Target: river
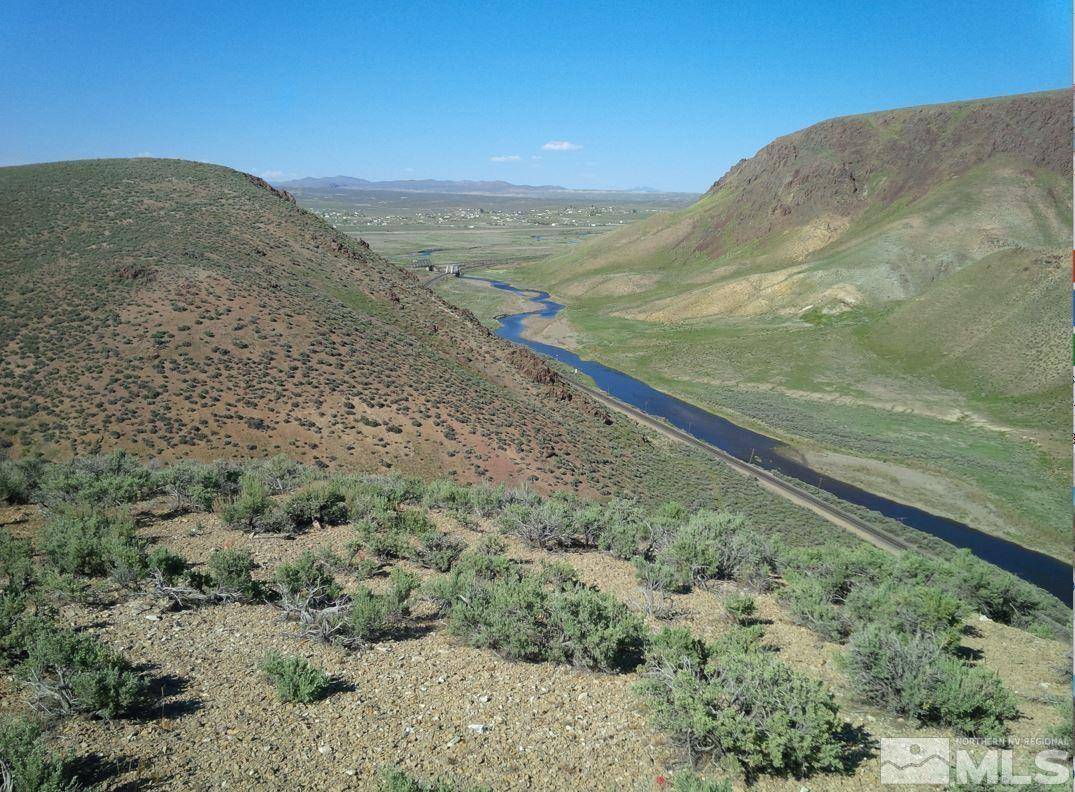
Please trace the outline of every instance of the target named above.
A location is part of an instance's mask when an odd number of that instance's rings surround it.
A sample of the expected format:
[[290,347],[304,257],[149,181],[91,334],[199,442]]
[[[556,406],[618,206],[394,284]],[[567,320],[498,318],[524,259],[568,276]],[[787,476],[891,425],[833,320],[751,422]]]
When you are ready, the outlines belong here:
[[655,417],[663,418],[676,427],[740,459],[818,487],[846,501],[875,511],[962,548],[967,548],[977,556],[1046,590],[1070,606],[1072,602],[1072,567],[1057,559],[973,528],[963,523],[892,500],[826,475],[783,454],[778,440],[737,425],[727,419],[657,390],[637,379],[595,361],[586,360],[563,348],[529,339],[524,334],[524,321],[533,316],[552,318],[564,307],[543,291],[517,288],[505,282],[471,276],[464,276],[522,296],[539,306],[533,310],[501,317],[497,335],[575,368],[589,376],[600,390]]

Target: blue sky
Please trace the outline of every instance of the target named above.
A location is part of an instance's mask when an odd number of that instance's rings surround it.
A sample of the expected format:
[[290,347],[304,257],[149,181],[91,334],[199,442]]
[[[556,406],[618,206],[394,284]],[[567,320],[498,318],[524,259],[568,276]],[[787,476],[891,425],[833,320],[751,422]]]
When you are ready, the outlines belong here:
[[1070,0],[770,2],[522,3],[369,3],[29,2],[4,0],[0,10],[0,164],[104,156],[172,156],[216,162],[272,177],[345,174],[373,178],[499,178],[522,183],[624,188],[641,185],[701,192],[733,164],[776,137],[831,116],[918,104],[1055,88],[1070,84],[1072,44]]

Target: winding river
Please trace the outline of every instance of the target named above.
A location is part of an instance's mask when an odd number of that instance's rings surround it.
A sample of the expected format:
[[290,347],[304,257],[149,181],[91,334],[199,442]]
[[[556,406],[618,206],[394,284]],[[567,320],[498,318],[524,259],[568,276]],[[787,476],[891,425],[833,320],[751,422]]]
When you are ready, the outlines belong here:
[[529,339],[524,334],[525,321],[531,317],[552,318],[564,308],[543,291],[517,288],[505,282],[467,275],[462,277],[484,281],[495,287],[524,297],[537,305],[535,310],[500,317],[497,335],[575,368],[589,376],[600,390],[653,416],[665,419],[674,426],[742,460],[795,478],[824,490],[846,501],[875,511],[962,548],[1044,589],[1068,604],[1072,604],[1072,567],[1057,559],[972,528],[965,524],[880,496],[826,475],[782,454],[780,441],[740,426],[720,416],[661,392],[626,374],[593,361],[583,359],[563,348]]

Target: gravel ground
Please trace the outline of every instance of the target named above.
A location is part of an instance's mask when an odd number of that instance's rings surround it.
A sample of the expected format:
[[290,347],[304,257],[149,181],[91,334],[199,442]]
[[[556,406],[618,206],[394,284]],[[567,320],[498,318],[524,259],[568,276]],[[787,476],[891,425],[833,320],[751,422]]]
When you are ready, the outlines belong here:
[[[640,702],[631,689],[635,674],[599,674],[550,664],[512,663],[488,652],[457,645],[427,610],[417,608],[413,632],[357,653],[298,640],[270,605],[228,605],[174,613],[147,596],[134,596],[109,608],[67,607],[62,616],[72,624],[87,627],[160,677],[160,708],[140,719],[105,722],[70,718],[57,727],[58,742],[78,755],[94,757],[103,789],[207,790],[212,789],[376,789],[380,769],[394,764],[417,776],[443,776],[500,790],[657,790],[657,777],[675,771],[681,757],[662,735],[648,726]],[[1046,697],[1066,694],[1064,646],[975,617],[966,643],[1018,693],[1024,718],[1013,723],[1014,736],[1040,736],[1055,717]],[[830,684],[849,723],[874,736],[932,734],[852,701],[834,661],[840,648],[789,622],[771,596],[756,597],[768,641],[787,663]],[[226,546],[250,549],[266,576],[274,565],[325,544],[341,551],[352,531],[346,526],[313,531],[292,540],[247,537],[222,528],[215,515],[192,515],[148,526],[142,533],[196,561],[205,561],[214,549]],[[332,675],[337,685],[330,697],[311,705],[280,703],[256,666],[269,650],[300,654]],[[583,578],[636,607],[640,601],[632,566],[599,552],[555,555],[572,564]],[[728,628],[718,589],[674,596],[675,622],[711,639]],[[761,778],[756,788],[767,790],[853,790],[877,788],[877,758],[869,756],[851,775],[816,777],[805,782],[780,778]],[[464,528],[447,516],[435,515],[440,526],[472,542],[494,527]],[[510,556],[537,564],[555,556],[508,541]],[[5,679],[0,694],[10,707],[21,697]],[[369,582],[376,589],[386,584],[382,576]]]

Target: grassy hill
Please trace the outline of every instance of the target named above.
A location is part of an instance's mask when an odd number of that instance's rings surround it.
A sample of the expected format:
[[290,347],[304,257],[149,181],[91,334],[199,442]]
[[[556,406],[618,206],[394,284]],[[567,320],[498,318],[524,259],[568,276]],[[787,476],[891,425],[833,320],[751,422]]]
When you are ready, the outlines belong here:
[[282,452],[311,463],[426,475],[443,474],[604,492],[655,492],[680,486],[694,495],[712,492],[719,475],[701,461],[693,462],[645,441],[631,424],[612,418],[570,390],[536,357],[494,337],[470,316],[417,285],[417,281],[254,177],[218,166],[171,160],[136,159],[71,162],[0,169],[0,441],[10,456],[39,451],[54,458],[119,448],[162,459],[261,455]]
[[1066,90],[1028,95],[905,109],[830,120],[781,138],[735,166],[691,208],[655,217],[578,246],[568,254],[521,268],[512,276],[521,284],[545,287],[569,306],[563,315],[578,348],[656,385],[787,439],[820,467],[858,483],[1065,557],[1069,549],[1066,500],[1067,446],[1053,431],[1066,414],[1067,255],[1072,221],[1069,162],[1070,96]]

